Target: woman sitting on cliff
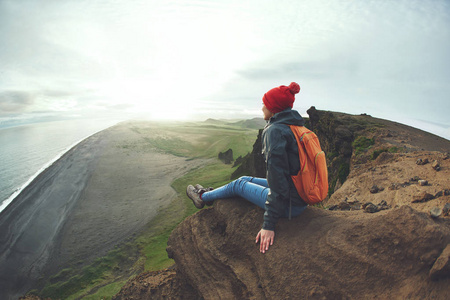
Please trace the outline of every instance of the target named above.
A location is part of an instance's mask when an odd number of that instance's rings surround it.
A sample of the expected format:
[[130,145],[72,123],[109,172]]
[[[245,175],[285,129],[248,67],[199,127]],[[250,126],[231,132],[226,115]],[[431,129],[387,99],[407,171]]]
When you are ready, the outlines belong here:
[[265,210],[262,228],[256,236],[256,243],[260,242],[260,252],[265,253],[274,242],[275,232],[275,225],[280,217],[297,216],[304,211],[307,205],[300,197],[290,175],[296,175],[300,168],[299,154],[296,138],[288,125],[304,126],[304,120],[297,111],[292,109],[296,94],[300,92],[300,87],[297,83],[293,82],[288,86],[275,87],[264,94],[262,111],[267,122],[262,134],[263,151],[267,168],[267,179],[244,176],[226,185],[216,189],[206,189],[199,185],[187,187],[187,194],[197,208],[202,208],[206,205],[211,205],[214,200],[238,196],[243,198],[255,204]]

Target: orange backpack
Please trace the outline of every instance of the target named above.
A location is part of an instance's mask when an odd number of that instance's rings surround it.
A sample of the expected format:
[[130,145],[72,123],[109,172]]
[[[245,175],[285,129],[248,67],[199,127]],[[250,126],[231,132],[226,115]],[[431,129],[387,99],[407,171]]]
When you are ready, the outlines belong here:
[[298,146],[300,163],[300,169],[298,174],[291,177],[301,198],[308,204],[313,205],[319,203],[324,200],[328,192],[328,175],[325,154],[321,149],[318,138],[315,133],[303,126],[289,125],[296,138]]

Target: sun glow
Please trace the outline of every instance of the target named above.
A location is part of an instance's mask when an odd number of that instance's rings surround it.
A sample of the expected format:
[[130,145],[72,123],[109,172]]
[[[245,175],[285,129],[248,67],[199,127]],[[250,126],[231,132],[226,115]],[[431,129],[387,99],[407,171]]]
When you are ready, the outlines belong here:
[[122,53],[114,47],[107,51],[102,51],[102,67],[109,68],[110,73],[101,83],[97,81],[91,88],[96,91],[96,95],[112,107],[122,107],[127,113],[138,114],[145,114],[158,119],[189,119],[204,100],[210,95],[217,93],[234,74],[234,70],[252,57],[252,53],[242,48],[236,40],[246,41],[253,38],[246,35],[239,24],[225,21],[233,18],[232,11],[222,10],[220,15],[224,22],[217,22],[217,14],[210,15],[206,12],[196,12],[194,17],[188,13],[191,8],[181,5],[174,7],[170,7],[162,13],[149,16],[148,11],[135,13],[135,22],[140,24],[140,28],[144,28],[145,35],[136,35],[134,39],[130,38],[130,33],[136,32],[133,21],[116,33],[119,39],[131,43],[140,42],[135,46],[141,50],[128,57],[124,56],[128,52]]

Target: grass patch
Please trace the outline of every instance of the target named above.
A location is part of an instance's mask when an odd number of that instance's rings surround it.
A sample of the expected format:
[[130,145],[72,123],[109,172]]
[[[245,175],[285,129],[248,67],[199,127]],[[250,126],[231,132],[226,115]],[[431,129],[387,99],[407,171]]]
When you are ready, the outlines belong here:
[[101,299],[108,300],[112,298],[112,296],[117,294],[125,283],[127,282],[125,281],[121,281],[117,282],[114,282],[100,288],[93,294],[84,296],[82,299],[89,300],[96,300]]
[[177,156],[184,157],[188,156],[192,152],[194,147],[191,143],[182,140],[182,139],[174,137],[168,138],[164,138],[160,137],[152,138],[146,137],[144,139],[148,146],[158,149],[163,152]]
[[49,283],[43,288],[39,294],[42,297],[56,299],[68,299],[71,295],[79,293],[80,291],[89,290],[97,285],[97,283],[102,283],[111,279],[115,270],[120,269],[120,265],[129,266],[133,265],[136,255],[136,246],[131,243],[126,243],[121,248],[112,250],[105,256],[97,259],[92,264],[85,267],[80,270],[70,269],[65,269],[56,275],[49,278]]
[[342,184],[343,183],[344,183],[348,176],[350,172],[350,164],[345,162],[344,162],[340,164],[338,171],[338,178]]
[[394,147],[378,149],[373,152],[370,157],[372,159],[370,160],[375,160],[380,154],[384,152],[395,153],[402,152],[403,150],[402,148],[396,147],[394,145]]
[[144,243],[143,252],[146,257],[145,266],[145,270],[150,270],[150,271],[163,269],[168,267],[173,264],[173,260],[169,259],[165,250],[167,245],[167,241],[172,230],[167,230],[156,236],[151,238],[148,243]]
[[394,147],[396,146],[389,148],[388,151],[390,153],[396,153],[403,152],[404,150],[404,149],[400,147]]
[[387,152],[387,149],[378,149],[376,150],[370,155],[370,159],[373,160],[375,160],[381,153],[386,152]]
[[330,197],[334,192],[336,185],[339,179],[340,184],[343,184],[346,180],[350,172],[350,164],[346,160],[342,158],[338,158],[333,164],[331,167],[335,170],[337,169],[337,173],[333,173],[337,175],[332,175],[331,182],[330,181],[329,184],[328,196]]
[[368,138],[364,136],[360,136],[354,140],[352,144],[353,147],[355,151],[355,155],[359,155],[362,153],[366,152],[371,146],[375,144],[375,139],[373,138]]
[[254,129],[244,129],[240,127],[231,125],[213,126],[202,123],[197,124],[191,123],[163,123],[159,124],[155,123],[147,123],[140,127],[134,126],[130,129],[141,136],[140,142],[126,142],[118,146],[119,148],[141,152],[148,152],[157,151],[187,158],[210,158],[217,157],[218,153],[232,148],[234,158],[241,156],[245,156],[252,148],[258,134],[258,130]]
[[334,158],[338,156],[338,153],[333,151],[331,151],[326,154],[326,158],[330,161]]

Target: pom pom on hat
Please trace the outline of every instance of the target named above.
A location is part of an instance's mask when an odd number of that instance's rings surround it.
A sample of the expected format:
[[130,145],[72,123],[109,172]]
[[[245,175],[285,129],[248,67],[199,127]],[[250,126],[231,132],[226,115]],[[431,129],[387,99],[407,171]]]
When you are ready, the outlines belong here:
[[295,94],[299,93],[300,89],[299,83],[292,82],[288,87],[283,85],[272,89],[265,93],[263,97],[263,103],[271,112],[276,113],[280,112],[288,108],[292,108],[295,100]]
[[300,92],[300,88],[299,84],[295,83],[297,82],[292,82],[288,87],[291,93],[295,95],[296,94]]

